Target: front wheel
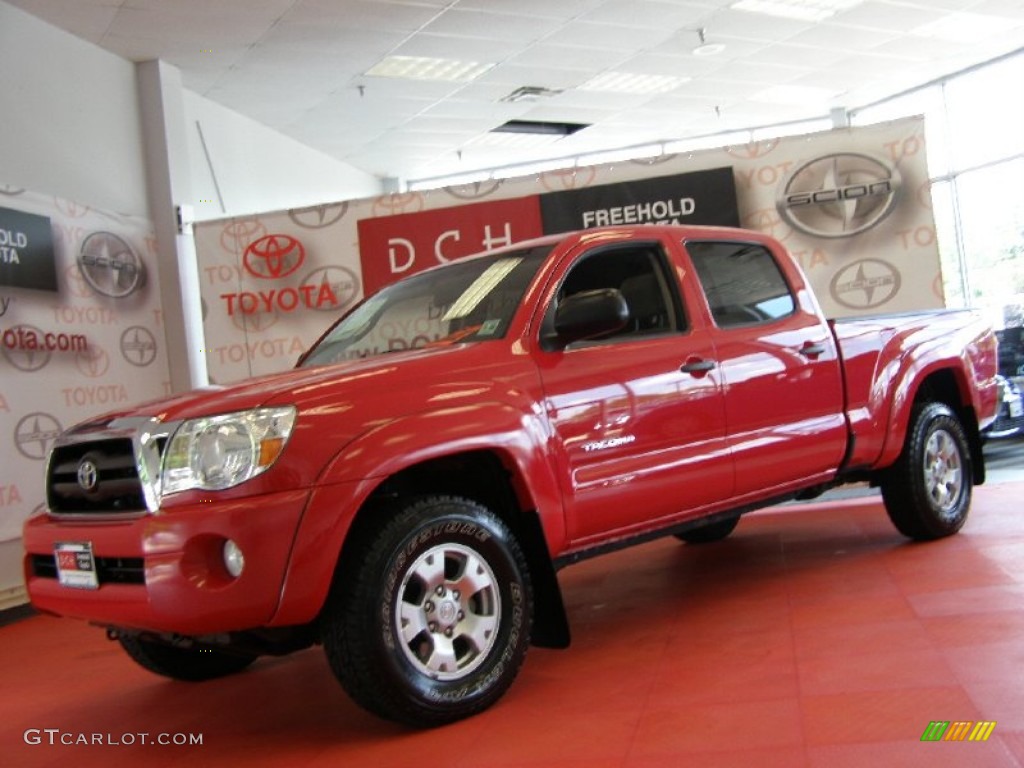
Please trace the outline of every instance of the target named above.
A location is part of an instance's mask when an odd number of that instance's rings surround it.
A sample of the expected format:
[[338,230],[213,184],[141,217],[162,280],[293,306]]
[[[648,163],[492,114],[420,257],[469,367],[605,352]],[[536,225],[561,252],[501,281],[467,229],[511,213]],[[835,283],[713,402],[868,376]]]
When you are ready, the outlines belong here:
[[324,647],[333,671],[354,701],[381,717],[417,727],[438,726],[480,713],[500,698],[516,677],[529,643],[532,615],[532,589],[524,554],[507,525],[491,511],[471,500],[449,497],[429,497],[405,504],[375,532],[362,538],[365,550],[349,553],[324,613]]
[[900,532],[914,540],[930,540],[954,534],[964,525],[968,514],[972,492],[972,469],[967,437],[957,415],[944,403],[927,403],[915,407],[903,450],[894,465],[885,472],[881,482],[883,500],[889,517]]

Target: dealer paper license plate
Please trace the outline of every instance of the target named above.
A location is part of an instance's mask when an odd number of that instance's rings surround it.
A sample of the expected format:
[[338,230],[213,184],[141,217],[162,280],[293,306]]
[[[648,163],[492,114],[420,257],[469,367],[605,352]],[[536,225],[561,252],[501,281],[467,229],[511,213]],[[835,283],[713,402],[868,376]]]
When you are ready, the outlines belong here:
[[55,546],[55,558],[59,583],[63,586],[86,589],[99,589],[95,560],[90,542],[57,542]]

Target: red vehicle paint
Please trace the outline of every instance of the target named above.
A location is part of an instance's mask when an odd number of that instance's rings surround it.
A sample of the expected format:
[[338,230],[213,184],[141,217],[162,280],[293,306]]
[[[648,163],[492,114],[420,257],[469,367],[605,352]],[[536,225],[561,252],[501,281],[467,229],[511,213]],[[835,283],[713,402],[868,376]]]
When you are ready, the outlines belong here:
[[240,670],[262,654],[281,654],[322,642],[336,675],[358,703],[385,717],[418,726],[444,724],[476,713],[494,703],[510,685],[530,643],[561,648],[570,640],[555,573],[559,566],[665,534],[696,545],[726,537],[744,512],[855,480],[880,485],[894,525],[912,539],[933,539],[957,532],[967,517],[972,485],[985,481],[979,434],[996,413],[996,344],[991,330],[970,311],[941,311],[837,321],[825,319],[800,269],[777,241],[760,233],[720,228],[643,226],[592,230],[542,238],[428,270],[366,299],[326,333],[292,371],[173,397],[78,424],[58,440],[48,465],[48,510],[24,526],[26,580],[37,609],[102,625],[139,664],[171,678],[204,679]]

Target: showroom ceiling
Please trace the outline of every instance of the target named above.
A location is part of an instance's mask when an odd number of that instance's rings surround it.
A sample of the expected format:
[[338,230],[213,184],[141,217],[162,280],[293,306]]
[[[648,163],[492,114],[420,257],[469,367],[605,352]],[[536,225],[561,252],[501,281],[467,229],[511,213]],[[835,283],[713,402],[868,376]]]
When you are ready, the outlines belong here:
[[[356,167],[378,175],[409,180],[514,163],[826,116],[832,108],[861,106],[1024,46],[1024,1],[1013,0],[5,0],[58,27],[132,61],[160,58],[180,68],[186,88]],[[493,132],[508,121],[572,123],[576,132],[563,138]]]

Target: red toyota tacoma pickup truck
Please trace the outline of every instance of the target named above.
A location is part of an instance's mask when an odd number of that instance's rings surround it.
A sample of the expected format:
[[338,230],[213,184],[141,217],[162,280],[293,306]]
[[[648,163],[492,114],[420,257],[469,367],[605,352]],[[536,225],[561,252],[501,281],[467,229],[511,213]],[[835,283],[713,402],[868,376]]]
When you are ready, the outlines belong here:
[[920,541],[954,534],[967,517],[973,485],[985,481],[980,432],[996,414],[997,345],[990,329],[970,311],[940,311],[842,321],[826,321],[800,269],[778,242],[762,234],[734,229],[659,226],[601,229],[546,237],[441,266],[398,282],[367,298],[326,332],[291,371],[174,397],[81,423],[58,438],[47,466],[47,509],[24,525],[25,571],[30,598],[38,610],[97,623],[141,666],[174,679],[203,680],[242,670],[261,654],[282,654],[322,643],[334,673],[357,703],[384,717],[418,726],[438,725],[475,714],[495,702],[513,682],[529,644],[564,648],[570,636],[556,576],[558,567],[664,534],[695,544],[725,538],[745,512],[856,480],[880,486],[887,512],[900,533]]

